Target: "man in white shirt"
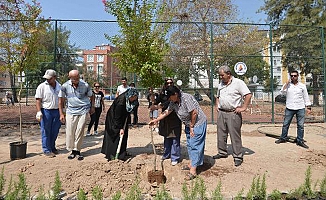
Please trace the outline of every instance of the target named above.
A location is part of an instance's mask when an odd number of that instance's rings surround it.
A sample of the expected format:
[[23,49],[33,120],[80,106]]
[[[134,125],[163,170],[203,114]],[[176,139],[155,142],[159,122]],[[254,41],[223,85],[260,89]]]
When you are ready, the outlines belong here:
[[305,108],[307,108],[307,113],[310,114],[311,110],[311,104],[305,84],[298,82],[299,73],[295,70],[290,73],[290,78],[287,83],[283,85],[281,92],[286,94],[286,106],[284,120],[282,130],[282,134],[279,139],[274,142],[277,144],[284,143],[288,141],[287,134],[288,136],[288,130],[293,117],[296,115],[297,123],[297,136],[295,141],[297,145],[308,149],[309,147],[305,144],[303,139],[304,135]]
[[42,149],[44,154],[49,157],[55,157],[55,154],[58,154],[58,150],[56,149],[55,144],[61,125],[60,119],[58,99],[58,95],[61,88],[60,83],[56,81],[56,73],[53,69],[48,69],[43,76],[46,80],[37,87],[35,96],[36,100],[36,107],[37,111],[36,118],[40,123],[41,132],[42,140]]
[[127,78],[125,77],[124,76],[121,80],[122,84],[118,86],[116,94],[116,98],[121,94],[125,92],[129,87],[127,83]]
[[213,156],[213,160],[214,159],[228,158],[227,145],[227,140],[228,134],[230,135],[232,148],[232,155],[234,159],[234,163],[236,167],[240,166],[242,164],[243,160],[242,141],[241,136],[242,118],[242,114],[247,108],[250,102],[252,95],[245,83],[241,80],[232,76],[231,69],[227,66],[222,66],[218,68],[219,78],[221,82],[218,87],[216,102],[216,109],[218,113],[217,125],[218,129],[217,139],[218,141],[218,154]]

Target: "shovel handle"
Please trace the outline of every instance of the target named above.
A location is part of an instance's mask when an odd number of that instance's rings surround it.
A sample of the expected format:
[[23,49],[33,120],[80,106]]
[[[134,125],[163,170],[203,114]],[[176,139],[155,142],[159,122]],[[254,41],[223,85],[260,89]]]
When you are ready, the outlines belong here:
[[[123,138],[124,135],[120,135],[119,141],[115,157],[115,159],[119,159],[118,158],[120,151]],[[127,122],[128,117],[127,115],[123,128],[123,130],[125,130]]]
[[123,138],[123,135],[120,135],[119,141],[116,153],[115,158],[115,159],[119,159],[118,158],[120,151]]

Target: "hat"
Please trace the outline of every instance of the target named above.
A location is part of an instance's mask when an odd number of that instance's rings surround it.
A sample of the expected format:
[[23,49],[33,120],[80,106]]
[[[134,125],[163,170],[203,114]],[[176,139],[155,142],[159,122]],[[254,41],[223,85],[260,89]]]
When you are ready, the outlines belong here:
[[52,77],[56,76],[56,71],[52,70],[53,69],[48,69],[45,73],[43,77],[43,78],[47,79],[51,79]]

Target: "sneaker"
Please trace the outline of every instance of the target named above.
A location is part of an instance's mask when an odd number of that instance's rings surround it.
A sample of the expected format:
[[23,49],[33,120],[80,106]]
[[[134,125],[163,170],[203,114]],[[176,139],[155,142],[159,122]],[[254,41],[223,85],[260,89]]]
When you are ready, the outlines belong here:
[[96,131],[94,131],[94,135],[98,135],[98,132]]
[[172,161],[171,164],[173,166],[177,165],[178,163],[178,161]]
[[155,128],[155,130],[158,134],[159,132],[159,128]]
[[47,157],[52,158],[56,157],[56,155],[52,152],[48,152],[43,154]]
[[86,131],[86,136],[91,136],[90,131]]

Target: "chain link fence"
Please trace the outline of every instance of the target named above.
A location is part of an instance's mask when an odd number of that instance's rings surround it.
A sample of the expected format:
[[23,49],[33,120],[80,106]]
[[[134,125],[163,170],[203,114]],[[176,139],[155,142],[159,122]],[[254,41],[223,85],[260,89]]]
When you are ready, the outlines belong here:
[[[273,29],[269,24],[210,23],[190,22],[170,23],[160,22],[159,25],[170,27],[166,38],[167,44],[170,48],[170,54],[164,56],[164,64],[170,67],[174,72],[174,80],[182,80],[182,90],[195,96],[205,113],[209,123],[216,123],[215,101],[216,89],[219,82],[217,71],[218,66],[226,64],[233,68],[238,61],[246,64],[247,72],[243,75],[233,74],[246,82],[253,95],[249,108],[244,112],[243,117],[245,123],[278,123],[283,121],[285,105],[275,101],[281,87],[288,79],[288,70],[299,69],[301,76],[301,82],[305,83],[308,89],[310,98],[313,103],[313,113],[307,117],[307,122],[325,122],[325,84],[324,35],[322,27],[295,26],[281,26]],[[59,75],[58,80],[62,83],[66,81],[69,70],[78,67],[84,75],[85,80],[91,84],[100,80],[106,95],[114,96],[118,82],[112,82],[124,76],[128,77],[128,82],[135,82],[137,88],[140,92],[139,123],[144,124],[149,121],[148,110],[148,103],[146,99],[147,89],[138,85],[139,77],[133,73],[119,72],[104,77],[95,71],[93,78],[86,76],[88,72],[83,57],[79,52],[83,50],[90,50],[97,46],[108,43],[107,36],[119,35],[119,27],[116,21],[68,20],[49,20],[53,38],[47,38],[51,44],[49,49],[43,52],[38,63],[39,72],[26,72],[23,78],[14,75],[10,76],[13,80],[11,85],[0,88],[1,101],[0,108],[1,123],[19,123],[18,104],[6,104],[5,91],[18,92],[18,80],[23,81],[23,87],[21,104],[23,113],[23,123],[38,123],[35,119],[36,108],[34,95],[37,85],[43,81],[42,76],[45,70],[51,68],[56,70]],[[104,124],[105,114],[101,115],[100,124]],[[70,43],[70,48],[63,47],[65,42]],[[107,109],[112,101],[106,99]],[[5,57],[5,52],[2,48],[0,56]],[[7,22],[1,20],[2,24]]]

